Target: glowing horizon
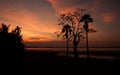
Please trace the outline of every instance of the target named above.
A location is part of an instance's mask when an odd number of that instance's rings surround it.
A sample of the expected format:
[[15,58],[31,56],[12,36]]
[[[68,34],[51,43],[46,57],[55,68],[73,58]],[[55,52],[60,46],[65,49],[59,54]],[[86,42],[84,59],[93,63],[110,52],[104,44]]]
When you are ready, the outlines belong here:
[[119,38],[120,38],[119,32],[120,24],[118,20],[120,15],[119,12],[119,5],[120,1],[108,0],[102,0],[98,1],[94,0],[56,0],[9,0],[11,1],[4,0],[0,0],[0,10],[2,10],[0,13],[0,23],[4,23],[8,25],[11,24],[10,28],[12,29],[16,27],[14,26],[18,26],[22,27],[22,32],[23,38],[25,42],[33,42],[54,41],[58,41],[62,39],[58,38],[57,38],[54,32],[58,31],[60,28],[61,27],[57,25],[57,19],[59,14],[62,13],[70,11],[72,11],[76,8],[83,8],[87,9],[87,13],[88,13],[93,17],[94,21],[92,24],[98,31],[98,32],[92,35],[93,34],[88,35],[90,36],[90,39],[89,40],[93,43],[97,42],[102,44],[105,43],[107,44],[112,43],[115,45],[120,44]]

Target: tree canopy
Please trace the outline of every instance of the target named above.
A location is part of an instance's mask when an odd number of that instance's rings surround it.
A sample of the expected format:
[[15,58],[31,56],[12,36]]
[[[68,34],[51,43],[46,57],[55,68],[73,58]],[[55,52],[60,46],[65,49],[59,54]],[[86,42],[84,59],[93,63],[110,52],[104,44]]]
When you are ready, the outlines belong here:
[[9,33],[9,29],[10,25],[7,25],[3,23],[1,24],[0,33],[0,55],[5,56],[17,56],[22,54],[24,50],[24,46],[22,37],[21,32],[21,28],[19,26],[15,26],[17,27],[10,32]]
[[[58,20],[58,25],[62,26],[62,28],[60,32],[56,32],[56,33],[58,36],[59,38],[61,36],[67,38],[67,39],[71,39],[73,41],[74,51],[74,57],[77,58],[79,57],[77,49],[78,45],[80,41],[81,37],[85,37],[84,34],[85,36],[85,31],[90,32],[90,31],[95,32],[97,32],[93,29],[89,29],[91,28],[87,25],[89,24],[86,25],[87,22],[88,23],[93,22],[93,18],[91,18],[89,14],[84,13],[84,11],[87,11],[85,9],[75,8],[77,9],[71,12],[64,13],[59,15]],[[85,22],[85,24],[81,23],[84,22]]]

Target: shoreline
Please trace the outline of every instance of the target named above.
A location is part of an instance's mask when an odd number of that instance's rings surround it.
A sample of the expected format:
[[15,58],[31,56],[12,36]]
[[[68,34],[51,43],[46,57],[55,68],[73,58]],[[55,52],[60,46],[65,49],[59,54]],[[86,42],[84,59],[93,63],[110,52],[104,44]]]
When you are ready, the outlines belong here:
[[[29,63],[44,63],[42,64],[46,63],[50,63],[49,62],[52,64],[54,64],[56,62],[63,62],[58,64],[63,64],[69,61],[69,62],[73,63],[74,58],[73,54],[69,54],[69,57],[67,57],[65,52],[53,51],[25,51],[25,60],[28,59],[29,59],[29,60],[25,62],[32,61]],[[94,51],[91,55],[90,53],[90,59],[93,63],[91,64],[96,63],[102,63],[107,62],[108,64],[111,63],[113,64],[120,63],[120,54],[119,53],[117,54],[111,53],[110,55],[109,52],[107,56],[106,53],[101,53],[103,52],[99,53],[94,53]],[[87,58],[86,57],[86,53],[80,53],[79,58],[80,56],[79,61],[80,59],[80,65],[81,63],[81,62],[86,62],[87,64],[86,60]],[[82,58],[83,61],[81,61]],[[30,58],[31,57],[33,58]],[[95,60],[97,61],[94,61]],[[84,64],[86,63],[83,63]]]

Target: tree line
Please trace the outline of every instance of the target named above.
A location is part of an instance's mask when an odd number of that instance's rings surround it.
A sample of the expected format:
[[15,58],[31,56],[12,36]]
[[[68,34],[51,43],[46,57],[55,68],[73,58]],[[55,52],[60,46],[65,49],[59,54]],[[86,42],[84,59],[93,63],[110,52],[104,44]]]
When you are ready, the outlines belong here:
[[11,29],[13,30],[9,32],[9,29],[10,25],[7,25],[3,23],[1,24],[0,33],[0,55],[3,56],[12,56],[17,57],[15,56],[19,57],[23,54],[24,50],[24,46],[22,37],[21,32],[21,27],[17,26],[15,27],[17,28]]

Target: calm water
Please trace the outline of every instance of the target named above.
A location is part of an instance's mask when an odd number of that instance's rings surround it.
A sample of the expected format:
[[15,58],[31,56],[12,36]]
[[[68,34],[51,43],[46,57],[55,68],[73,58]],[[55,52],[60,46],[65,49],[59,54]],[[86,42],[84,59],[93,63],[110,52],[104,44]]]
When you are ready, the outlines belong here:
[[[26,48],[27,51],[66,51],[66,48]],[[112,51],[117,52],[115,51],[119,52],[118,51],[120,52],[120,48],[89,48],[90,51]],[[86,51],[86,48],[78,48],[78,51]],[[69,48],[69,51],[73,51],[73,48]]]
[[[120,48],[89,48],[90,53],[90,57],[93,58],[106,59],[110,61],[119,60],[120,60]],[[26,51],[52,51],[56,52],[57,51],[59,56],[65,56],[66,54],[66,48],[26,48]],[[86,48],[78,48],[78,50],[80,53],[79,57],[85,57],[86,58],[87,57],[86,52]],[[73,52],[73,48],[69,48],[69,55],[70,57],[74,57]]]

